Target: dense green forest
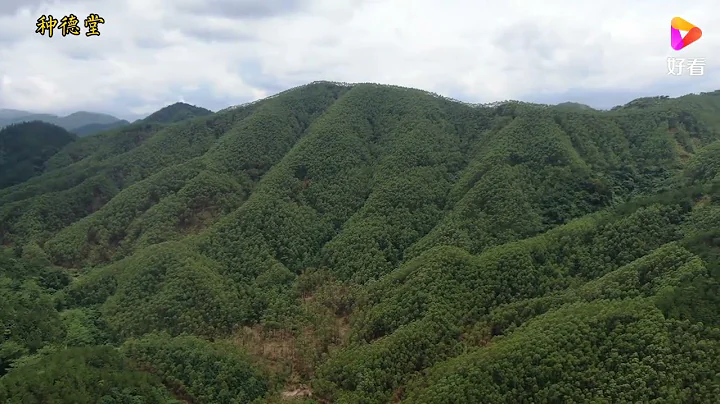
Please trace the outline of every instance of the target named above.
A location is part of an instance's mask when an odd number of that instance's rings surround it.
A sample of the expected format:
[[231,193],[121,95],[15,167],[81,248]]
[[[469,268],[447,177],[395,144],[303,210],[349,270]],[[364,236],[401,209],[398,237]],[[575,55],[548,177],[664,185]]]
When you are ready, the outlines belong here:
[[32,177],[41,173],[45,170],[47,161],[62,148],[75,140],[77,136],[56,125],[39,121],[32,121],[24,123],[10,125],[0,129],[0,174],[0,189],[23,182]]
[[383,85],[316,82],[256,102],[216,112],[178,103],[132,124],[79,139],[38,124],[9,127],[0,160],[0,398],[1,403],[330,403],[715,402],[720,395],[720,92],[640,99],[604,112],[578,104],[542,105],[511,101],[475,106],[419,90]]
[[148,121],[167,123],[179,122],[180,121],[213,114],[210,110],[181,102],[179,102],[168,106],[150,115],[143,120]]

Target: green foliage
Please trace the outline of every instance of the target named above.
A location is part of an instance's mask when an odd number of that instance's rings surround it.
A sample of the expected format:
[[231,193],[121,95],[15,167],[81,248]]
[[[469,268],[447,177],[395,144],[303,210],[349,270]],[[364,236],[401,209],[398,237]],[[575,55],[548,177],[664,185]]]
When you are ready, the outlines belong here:
[[683,174],[690,179],[693,183],[700,182],[706,182],[715,179],[720,173],[720,141],[717,141],[700,150],[688,163],[685,167]]
[[373,305],[365,311],[357,328],[363,339],[370,340],[391,332],[397,327],[422,317],[432,308],[441,309],[458,320],[469,321],[483,314],[483,310],[516,300],[537,297],[566,287],[578,281],[596,278],[633,261],[660,246],[678,237],[682,211],[676,207],[655,206],[639,210],[632,215],[612,221],[601,215],[581,219],[537,237],[487,250],[477,257],[457,248],[438,247],[409,262],[373,287]]
[[234,404],[249,403],[264,396],[268,388],[266,379],[255,367],[247,356],[231,345],[220,343],[211,343],[192,336],[181,336],[172,338],[165,334],[150,334],[138,340],[134,339],[128,340],[122,347],[123,352],[142,367],[147,368],[164,379],[165,383],[184,392],[197,402],[224,404]]
[[62,402],[82,404],[99,403],[117,404],[124,403],[156,403],[161,404],[180,403],[170,397],[156,378],[150,375],[133,370],[116,350],[110,347],[88,347],[64,350],[47,356],[35,363],[14,369],[0,380],[0,401],[11,404],[16,403],[39,403]]
[[25,181],[34,176],[38,175],[44,171],[49,159],[62,148],[75,140],[76,136],[57,126],[44,122],[34,121],[7,126],[0,130],[0,189],[8,187]]
[[654,297],[658,307],[668,310],[679,310],[682,304],[667,302],[675,298],[684,298],[692,295],[684,288],[687,284],[702,285],[712,281],[702,260],[675,242],[665,245],[644,256],[601,277],[560,293],[550,294],[540,297],[522,300],[500,306],[492,310],[480,325],[490,327],[493,334],[503,334],[511,332],[514,328],[533,318],[566,304],[579,301],[610,300],[643,297]]
[[0,369],[1,377],[11,365],[24,355],[33,354],[44,346],[62,341],[65,335],[65,329],[50,293],[56,288],[61,288],[67,284],[67,280],[59,270],[46,267],[42,257],[32,255],[41,251],[36,245],[24,248],[24,259],[16,259],[8,250],[0,250],[0,300],[2,304],[0,312]]
[[231,212],[245,201],[250,187],[247,183],[239,184],[236,179],[224,174],[213,173],[203,169],[174,194],[170,195],[148,209],[140,216],[133,220],[123,232],[127,234],[122,241],[122,255],[126,254],[133,250],[165,241],[179,239],[189,233],[202,230],[214,223],[215,219]]
[[167,106],[143,119],[143,122],[166,123],[172,123],[212,114],[210,110],[180,102]]
[[395,333],[371,346],[365,345],[349,348],[330,360],[318,370],[318,379],[312,384],[318,396],[333,402],[388,402],[389,394],[405,383],[412,374],[426,368],[439,360],[458,352],[458,344],[459,329],[452,324],[452,320],[440,314],[399,328]]
[[[164,168],[185,162],[202,155],[221,134],[228,130],[235,120],[241,120],[253,111],[254,105],[217,117],[213,115],[168,126],[146,123],[139,123],[95,137],[84,138],[78,141],[79,146],[64,160],[57,163],[58,168],[21,184],[0,191],[0,240],[5,244],[23,243],[27,240],[46,240],[49,235],[99,209],[120,190],[151,176]],[[50,196],[62,198],[63,204],[58,206],[50,203]],[[19,219],[23,224],[15,225]],[[99,143],[104,145],[96,148]]]
[[[125,153],[141,145],[148,139],[159,131],[162,127],[160,124],[136,123],[131,125],[123,127],[94,136],[82,138],[71,144],[65,147],[52,157],[48,162],[48,171],[57,170],[81,161],[88,163],[95,162]],[[73,170],[66,170],[66,173],[75,171]]]
[[[70,142],[47,160],[41,174],[0,190],[0,244],[9,248],[0,255],[0,297],[12,309],[0,313],[5,337],[0,344],[0,366],[19,393],[46,389],[46,376],[23,373],[73,354],[79,358],[66,378],[77,380],[79,402],[97,400],[99,395],[147,393],[161,401],[157,384],[137,369],[157,374],[174,396],[190,402],[276,402],[310,387],[314,400],[343,403],[430,402],[703,402],[718,396],[718,350],[720,315],[720,202],[718,94],[642,99],[604,113],[572,104],[557,107],[509,101],[490,105],[468,105],[422,91],[391,86],[318,82],[286,91],[274,97],[214,113],[182,104],[173,105],[140,122]],[[84,359],[92,350],[120,374],[115,390],[84,383],[93,380]],[[136,370],[129,370],[117,353],[100,353],[96,345],[120,345]]]
[[114,255],[114,250],[118,249],[126,234],[127,229],[136,217],[147,210],[161,199],[181,189],[187,181],[199,173],[198,164],[191,161],[186,164],[170,167],[145,180],[134,184],[120,192],[105,206],[93,214],[65,228],[46,243],[46,248],[54,262],[69,266],[76,266],[83,263],[83,257],[91,264],[106,262]]
[[86,179],[78,185],[63,191],[50,192],[24,200],[11,203],[0,207],[0,217],[4,221],[0,230],[0,240],[7,244],[23,245],[29,242],[43,242],[52,234],[95,211],[114,196],[117,192],[115,185],[105,176],[100,175]]
[[621,300],[612,302],[580,303],[563,307],[521,327],[509,337],[487,347],[452,360],[432,370],[422,388],[412,390],[406,401],[417,403],[483,402],[524,402],[528,401],[555,402],[571,398],[576,401],[667,402],[711,402],[720,392],[716,359],[720,353],[719,330],[665,320],[661,312],[645,300]]
[[115,264],[106,270],[113,272],[116,285],[111,296],[103,303],[101,310],[111,330],[121,337],[136,336],[158,330],[163,330],[175,335],[187,332],[199,335],[212,335],[229,332],[236,324],[250,321],[253,317],[252,301],[244,295],[244,290],[220,276],[218,265],[180,243],[163,243],[145,250]]
[[60,318],[54,307],[50,296],[43,291],[36,283],[30,280],[22,282],[18,285],[13,285],[8,277],[2,277],[0,281],[0,292],[3,303],[2,324],[4,333],[3,341],[14,340],[26,346],[31,352],[56,339],[63,334]]
[[99,311],[87,308],[73,309],[63,311],[60,313],[66,332],[65,337],[63,341],[66,346],[74,346],[78,347],[83,346],[101,345],[109,341],[109,336],[107,330],[107,326],[100,314]]

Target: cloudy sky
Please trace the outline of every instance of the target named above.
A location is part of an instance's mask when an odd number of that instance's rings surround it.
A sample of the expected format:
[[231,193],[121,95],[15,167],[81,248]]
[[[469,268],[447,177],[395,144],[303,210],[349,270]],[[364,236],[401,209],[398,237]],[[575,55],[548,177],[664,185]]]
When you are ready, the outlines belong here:
[[[271,95],[284,89],[315,80],[386,83],[421,88],[470,102],[487,102],[509,99],[551,103],[573,100],[604,109],[646,95],[676,95],[720,89],[720,4],[715,0],[672,1],[666,0],[547,0],[541,1],[519,0],[484,1],[472,0],[64,0],[50,2],[31,0],[0,0],[0,107],[62,114],[78,110],[108,112],[127,119],[144,115],[179,100],[215,110]],[[35,33],[37,18],[51,13],[57,19],[72,13],[82,22],[92,12],[104,18],[100,36],[90,37],[83,35],[62,37],[56,27],[53,38]],[[702,39],[679,52],[670,48],[669,25],[673,16],[680,16],[704,30]],[[705,58],[704,76],[668,76],[667,57]]]

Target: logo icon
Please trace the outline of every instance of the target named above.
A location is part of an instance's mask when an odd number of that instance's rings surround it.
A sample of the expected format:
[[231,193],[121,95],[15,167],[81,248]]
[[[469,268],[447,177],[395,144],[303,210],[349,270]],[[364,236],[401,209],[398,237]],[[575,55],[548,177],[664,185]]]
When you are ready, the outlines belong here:
[[[674,17],[671,21],[671,46],[674,50],[678,51],[700,39],[702,35],[701,29],[685,20],[679,17]],[[687,31],[686,35],[682,38],[680,31]]]

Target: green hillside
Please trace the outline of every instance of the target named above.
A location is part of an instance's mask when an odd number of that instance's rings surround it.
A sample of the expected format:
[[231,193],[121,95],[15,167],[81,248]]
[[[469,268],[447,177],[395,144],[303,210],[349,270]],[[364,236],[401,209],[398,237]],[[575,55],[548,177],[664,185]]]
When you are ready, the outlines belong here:
[[172,123],[212,114],[210,110],[203,108],[180,102],[167,106],[143,119],[144,122]]
[[0,311],[0,402],[38,402],[345,403],[714,402],[720,391],[720,92],[637,100],[609,111],[516,102],[470,105],[419,90],[383,85],[316,82],[252,103],[214,113],[177,103],[131,125],[71,142],[48,159],[41,174],[0,190],[0,296],[9,309]]
[[46,168],[47,161],[62,148],[75,140],[76,136],[57,126],[44,122],[35,121],[26,123],[10,125],[0,130],[0,189],[23,182],[30,178],[43,172]]

